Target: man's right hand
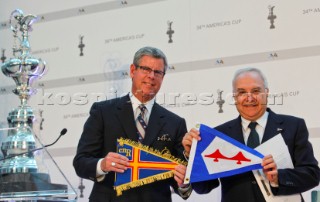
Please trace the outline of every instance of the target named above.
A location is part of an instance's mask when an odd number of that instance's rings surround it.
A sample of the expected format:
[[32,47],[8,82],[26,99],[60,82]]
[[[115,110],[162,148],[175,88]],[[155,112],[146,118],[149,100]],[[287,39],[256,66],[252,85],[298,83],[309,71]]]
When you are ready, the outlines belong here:
[[126,157],[117,153],[113,152],[109,152],[104,158],[101,162],[101,170],[105,172],[109,172],[111,171],[123,173],[127,168],[129,165],[129,159]]
[[187,133],[186,133],[184,137],[183,136],[182,144],[184,148],[184,153],[186,157],[189,157],[190,152],[193,138],[194,138],[199,141],[200,139],[201,141],[200,133],[197,129],[193,128]]

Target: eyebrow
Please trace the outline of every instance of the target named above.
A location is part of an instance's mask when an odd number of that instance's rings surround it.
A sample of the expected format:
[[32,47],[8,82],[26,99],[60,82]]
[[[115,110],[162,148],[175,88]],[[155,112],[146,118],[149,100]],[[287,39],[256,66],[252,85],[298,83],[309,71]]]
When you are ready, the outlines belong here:
[[164,68],[163,70],[159,69],[154,69],[148,66],[142,65],[138,65],[138,67],[150,68],[148,69],[159,71],[164,72]]
[[[251,91],[254,90],[261,90],[263,88],[259,87],[254,87],[256,88],[252,88]],[[240,91],[247,91],[243,88],[238,88],[235,90]]]

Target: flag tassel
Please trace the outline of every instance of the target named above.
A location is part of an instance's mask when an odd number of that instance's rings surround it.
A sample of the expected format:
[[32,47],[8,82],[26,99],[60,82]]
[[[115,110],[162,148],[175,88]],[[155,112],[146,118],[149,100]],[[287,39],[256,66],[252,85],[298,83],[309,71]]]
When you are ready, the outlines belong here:
[[155,175],[142,179],[128,183],[120,185],[120,186],[115,187],[115,188],[117,195],[118,196],[122,195],[122,192],[127,190],[133,188],[141,186],[145,184],[153,183],[153,182],[170,178],[174,176],[174,175],[173,171],[169,171],[167,172]]

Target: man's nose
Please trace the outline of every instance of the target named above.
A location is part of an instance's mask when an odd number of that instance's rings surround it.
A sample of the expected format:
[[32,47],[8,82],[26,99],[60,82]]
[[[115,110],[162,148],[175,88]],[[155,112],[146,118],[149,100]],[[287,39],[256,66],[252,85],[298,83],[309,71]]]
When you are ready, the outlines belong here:
[[255,100],[255,98],[253,94],[249,92],[248,94],[247,92],[247,100],[250,101]]
[[148,75],[149,77],[153,78],[155,76],[155,72],[153,70],[149,72]]

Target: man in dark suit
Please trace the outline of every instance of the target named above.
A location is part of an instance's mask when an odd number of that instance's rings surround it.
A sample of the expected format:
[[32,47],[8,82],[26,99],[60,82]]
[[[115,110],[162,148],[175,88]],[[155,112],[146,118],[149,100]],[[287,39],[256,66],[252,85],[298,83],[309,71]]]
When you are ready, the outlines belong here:
[[[180,165],[176,166],[174,172],[174,178],[159,181],[124,191],[121,196],[117,196],[113,186],[114,184],[115,172],[121,173],[125,171],[129,165],[128,158],[116,153],[116,147],[117,139],[121,137],[137,141],[160,151],[170,151],[171,155],[176,157],[183,158],[183,147],[181,143],[184,135],[187,132],[185,120],[162,107],[155,102],[155,97],[161,86],[168,65],[166,57],[161,50],[151,47],[145,47],[138,50],[135,54],[133,63],[130,67],[130,74],[132,81],[132,85],[131,92],[126,96],[106,101],[94,103],[90,111],[90,115],[85,124],[83,130],[78,146],[76,155],[73,162],[74,167],[78,176],[95,181],[90,197],[90,202],[168,202],[172,201],[170,185],[183,199],[187,199],[191,192],[191,187],[183,187],[183,178],[186,170],[186,166]],[[142,131],[138,121],[141,111],[144,115],[143,122],[148,126]],[[144,106],[142,111],[141,106]]]
[[[259,144],[268,140],[276,135],[280,132],[288,148],[294,167],[293,169],[277,169],[277,165],[271,155],[265,156],[262,161],[263,171],[270,183],[271,188],[273,195],[288,195],[300,193],[311,189],[319,184],[320,174],[318,163],[314,156],[312,146],[308,140],[308,131],[305,123],[303,119],[286,115],[279,115],[267,108],[268,85],[265,77],[259,69],[253,68],[239,69],[235,75],[233,81],[233,90],[236,107],[240,116],[217,127],[216,129],[242,143],[254,148]],[[252,202],[264,202],[265,200],[252,172],[245,173],[223,178],[219,180],[212,180],[194,183],[192,185],[193,189],[198,193],[203,194],[207,193],[221,184],[223,202],[233,202],[237,201]],[[192,138],[201,139],[199,132],[195,129],[191,129],[183,139],[183,145],[187,156],[189,154],[192,141]],[[256,144],[252,147],[253,141],[256,136]]]

